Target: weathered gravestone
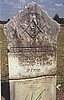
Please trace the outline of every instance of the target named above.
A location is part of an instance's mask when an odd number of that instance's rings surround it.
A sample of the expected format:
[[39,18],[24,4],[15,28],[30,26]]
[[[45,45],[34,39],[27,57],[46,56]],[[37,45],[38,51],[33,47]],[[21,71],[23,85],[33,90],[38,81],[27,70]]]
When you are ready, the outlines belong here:
[[[18,15],[17,15],[6,24],[4,26],[4,32],[7,37],[8,41],[8,53],[9,71],[9,79],[20,79],[25,78],[25,79],[29,78],[33,78],[45,76],[52,76],[56,74],[57,59],[56,54],[57,40],[57,36],[59,32],[60,27],[58,23],[51,19],[45,11],[41,9],[41,8],[38,4],[34,3],[30,3],[24,10],[19,12]],[[25,98],[21,96],[22,100],[42,100],[44,98],[44,100],[56,100],[55,99],[54,95],[53,97],[51,96],[50,99],[46,99],[45,97],[41,98],[42,99],[36,99],[36,96],[35,99],[30,99],[30,97],[26,99]],[[54,94],[55,86],[54,88],[55,83],[53,83],[53,90],[52,92],[51,90],[51,86],[49,89],[48,87],[48,92],[51,91],[52,93],[53,91],[52,95]],[[27,92],[31,86],[32,85],[28,86],[26,90],[24,89],[22,94],[19,90],[18,94],[19,93],[23,95],[23,94],[25,90]],[[21,87],[23,83],[24,84],[23,87],[25,87],[25,84],[21,81],[20,83]],[[53,81],[54,77],[52,77],[52,83]],[[15,86],[17,86],[19,85],[15,83]],[[18,100],[18,97],[15,99],[13,100]],[[36,85],[35,91],[36,91],[37,86]],[[42,81],[44,81],[42,77],[42,80],[40,79]],[[44,86],[47,88],[47,85]],[[35,86],[36,84],[34,84],[34,88]],[[34,79],[30,80],[33,81],[33,80]],[[50,86],[51,82],[49,84]],[[19,86],[18,89],[20,89]],[[25,81],[27,82],[26,79]],[[28,82],[30,82],[29,80]],[[38,84],[40,84],[39,82]],[[23,89],[22,87],[21,89]],[[42,89],[41,91],[43,91]],[[52,98],[54,97],[54,99]],[[50,81],[50,78],[49,80]],[[46,82],[45,83],[46,85]],[[12,85],[11,86],[12,88]],[[28,97],[28,94],[27,95]]]
[[36,78],[30,79],[24,80],[26,79],[22,80],[16,81],[18,80],[12,81],[11,79],[10,84],[11,89],[10,90],[11,100],[19,100],[17,99],[22,100],[55,100],[56,98],[56,86],[55,88],[56,81],[56,77],[54,76],[50,76],[52,77],[48,77],[44,78],[46,77]]

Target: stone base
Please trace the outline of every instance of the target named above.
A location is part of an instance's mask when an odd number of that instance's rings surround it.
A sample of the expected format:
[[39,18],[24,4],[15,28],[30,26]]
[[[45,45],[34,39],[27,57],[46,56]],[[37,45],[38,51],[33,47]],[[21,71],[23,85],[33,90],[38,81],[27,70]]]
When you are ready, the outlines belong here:
[[10,80],[10,100],[56,100],[56,76],[47,76],[49,77],[45,76],[47,77],[36,78],[30,79],[14,80]]

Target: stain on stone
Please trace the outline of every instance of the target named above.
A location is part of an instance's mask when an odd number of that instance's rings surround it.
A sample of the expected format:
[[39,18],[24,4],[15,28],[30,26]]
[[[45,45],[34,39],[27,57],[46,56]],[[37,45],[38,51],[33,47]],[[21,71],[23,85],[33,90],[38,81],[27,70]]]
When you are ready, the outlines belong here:
[[[24,10],[20,12],[12,19],[6,24],[4,26],[4,32],[9,42],[8,43],[8,49],[10,52],[8,54],[9,66],[10,78],[15,78],[24,76],[24,75],[28,77],[33,75],[34,77],[37,73],[39,75],[37,76],[44,75],[49,75],[49,71],[51,71],[50,73],[52,74],[52,69],[54,68],[55,70],[56,66],[56,51],[57,45],[56,47],[57,41],[57,36],[59,32],[60,26],[60,25],[49,17],[45,11],[41,9],[41,8],[38,4],[34,3],[30,3]],[[16,70],[16,74],[14,71],[12,70]],[[53,71],[55,75],[56,71]],[[13,58],[13,62],[12,60]],[[18,74],[19,73],[21,74]]]

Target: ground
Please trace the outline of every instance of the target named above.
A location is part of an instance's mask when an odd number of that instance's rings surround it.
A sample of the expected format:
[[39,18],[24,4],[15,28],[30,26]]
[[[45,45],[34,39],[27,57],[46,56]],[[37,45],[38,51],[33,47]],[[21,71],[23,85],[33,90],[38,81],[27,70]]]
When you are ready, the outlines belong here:
[[7,50],[7,43],[6,38],[3,31],[3,25],[0,25],[0,50],[1,58],[0,56],[1,60],[1,80],[6,81],[8,80],[8,63]]
[[59,35],[58,36],[57,49],[57,63],[58,61],[57,66],[57,84],[61,84],[60,89],[59,91],[57,88],[57,100],[64,100],[64,26],[61,26],[61,30]]

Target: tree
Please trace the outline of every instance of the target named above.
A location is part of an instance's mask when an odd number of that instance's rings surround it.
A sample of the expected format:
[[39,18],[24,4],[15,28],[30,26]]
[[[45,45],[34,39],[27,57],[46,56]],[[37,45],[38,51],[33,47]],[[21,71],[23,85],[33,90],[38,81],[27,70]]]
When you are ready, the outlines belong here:
[[6,21],[9,22],[11,20],[9,19]]
[[55,14],[54,18],[53,19],[59,23],[60,23],[60,19],[58,14]]

